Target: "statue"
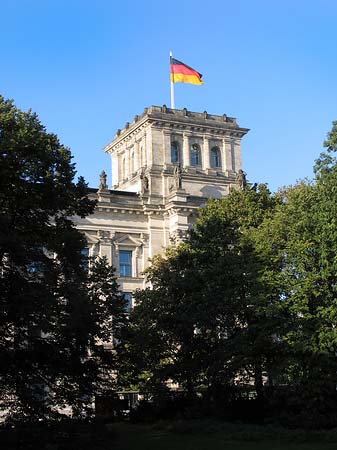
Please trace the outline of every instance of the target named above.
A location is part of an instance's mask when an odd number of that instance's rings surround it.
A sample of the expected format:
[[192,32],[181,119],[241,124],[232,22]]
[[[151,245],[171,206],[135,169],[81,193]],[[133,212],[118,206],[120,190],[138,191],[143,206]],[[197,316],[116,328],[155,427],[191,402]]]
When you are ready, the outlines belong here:
[[181,189],[182,187],[182,172],[181,165],[179,162],[174,168],[174,173],[173,171],[174,179],[174,187],[177,189]]
[[236,182],[239,187],[241,190],[245,190],[245,189],[247,186],[246,173],[242,170],[240,169],[238,172],[236,179]]
[[144,172],[142,172],[140,176],[141,182],[141,193],[142,195],[147,192],[149,191],[149,180],[147,176],[146,176]]
[[108,189],[107,182],[107,176],[104,170],[100,173],[100,179],[99,190],[106,190]]

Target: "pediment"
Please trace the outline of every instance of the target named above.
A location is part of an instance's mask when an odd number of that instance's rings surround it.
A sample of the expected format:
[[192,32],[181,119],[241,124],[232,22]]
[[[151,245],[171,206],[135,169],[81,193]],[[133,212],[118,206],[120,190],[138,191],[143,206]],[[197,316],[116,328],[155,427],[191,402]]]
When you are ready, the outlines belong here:
[[114,240],[114,244],[118,246],[120,245],[133,246],[137,246],[137,247],[143,244],[143,240],[139,238],[136,238],[127,234],[120,236]]

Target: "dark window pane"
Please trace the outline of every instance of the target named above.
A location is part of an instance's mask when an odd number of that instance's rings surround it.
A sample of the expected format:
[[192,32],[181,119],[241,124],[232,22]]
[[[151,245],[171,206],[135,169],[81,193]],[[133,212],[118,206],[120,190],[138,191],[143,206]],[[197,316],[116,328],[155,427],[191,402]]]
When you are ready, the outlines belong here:
[[131,311],[132,307],[132,293],[130,292],[124,292],[123,295],[125,302],[125,311],[127,312]]
[[216,168],[221,167],[221,156],[220,149],[217,147],[213,147],[211,150],[211,155],[210,153],[211,159],[211,166],[212,168]]
[[121,250],[119,256],[119,266],[120,276],[123,277],[131,277],[132,275],[132,251]]
[[88,270],[89,268],[89,248],[83,248],[81,251],[81,265],[84,270]]
[[197,144],[192,144],[190,150],[190,165],[192,166],[201,165],[201,153],[200,146]]
[[177,142],[173,142],[171,145],[171,161],[172,163],[176,163],[180,162],[180,150],[179,145]]

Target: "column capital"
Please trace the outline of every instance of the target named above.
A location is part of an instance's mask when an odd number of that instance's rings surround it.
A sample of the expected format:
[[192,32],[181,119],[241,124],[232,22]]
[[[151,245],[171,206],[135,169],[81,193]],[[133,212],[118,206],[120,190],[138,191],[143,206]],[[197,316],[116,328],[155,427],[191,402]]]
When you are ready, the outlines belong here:
[[188,131],[183,131],[183,138],[188,138],[192,136],[193,134],[192,132]]

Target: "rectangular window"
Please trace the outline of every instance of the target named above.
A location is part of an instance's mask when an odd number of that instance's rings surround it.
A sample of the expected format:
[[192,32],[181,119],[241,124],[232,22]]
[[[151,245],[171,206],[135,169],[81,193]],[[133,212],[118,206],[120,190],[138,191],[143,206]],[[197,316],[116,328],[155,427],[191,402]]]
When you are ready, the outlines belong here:
[[80,253],[81,253],[81,267],[86,271],[90,270],[89,269],[89,248],[83,248]]
[[123,295],[125,302],[125,312],[130,312],[132,308],[132,293],[130,292],[124,292]]
[[131,277],[132,275],[132,251],[120,250],[119,257],[119,268],[120,276],[123,277]]

